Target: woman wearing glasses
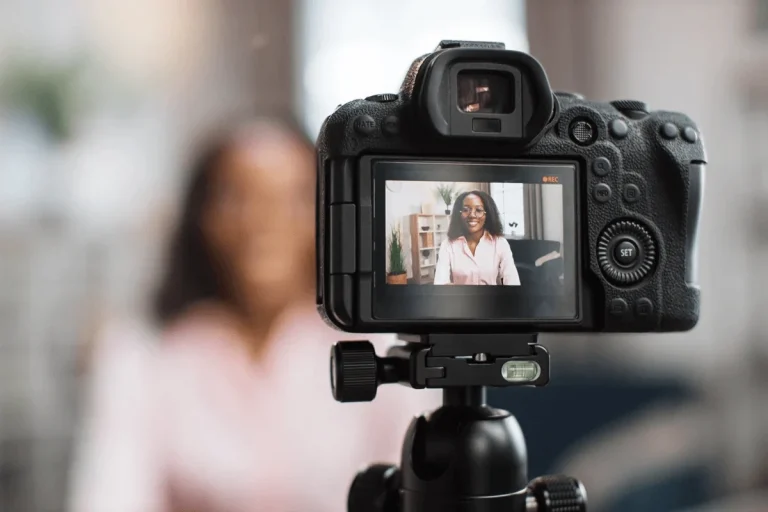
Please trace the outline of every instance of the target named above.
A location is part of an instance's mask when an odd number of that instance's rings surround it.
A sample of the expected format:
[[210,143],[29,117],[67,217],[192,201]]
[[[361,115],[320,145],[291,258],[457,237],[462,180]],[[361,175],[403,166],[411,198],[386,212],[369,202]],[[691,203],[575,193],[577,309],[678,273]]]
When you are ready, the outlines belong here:
[[503,236],[503,228],[497,206],[491,196],[482,191],[471,191],[460,194],[457,198],[452,213],[447,240],[442,243],[438,257],[434,285],[496,285],[519,286],[520,280],[509,244]]

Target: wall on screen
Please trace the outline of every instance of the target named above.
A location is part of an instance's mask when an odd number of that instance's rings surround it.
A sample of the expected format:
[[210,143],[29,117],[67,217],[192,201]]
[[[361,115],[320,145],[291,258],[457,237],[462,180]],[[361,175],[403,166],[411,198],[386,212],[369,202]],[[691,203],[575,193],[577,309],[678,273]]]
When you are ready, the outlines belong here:
[[563,225],[564,221],[563,212],[563,196],[562,185],[552,184],[541,186],[542,191],[541,195],[542,199],[543,223],[543,227],[544,239],[548,240],[559,241],[562,247],[563,237]]
[[[411,214],[425,213],[422,209],[425,204],[435,214],[445,214],[446,204],[435,194],[435,189],[442,182],[426,181],[388,181],[388,186],[385,190],[385,216],[386,234],[388,238],[393,226],[399,226],[401,230],[402,241],[406,255],[406,266],[408,270],[408,277],[411,278],[411,255],[409,223],[408,218]],[[458,182],[455,189],[460,192],[481,188],[481,183],[463,182]],[[389,271],[389,261],[387,257],[386,270]],[[388,250],[388,243],[385,249]]]

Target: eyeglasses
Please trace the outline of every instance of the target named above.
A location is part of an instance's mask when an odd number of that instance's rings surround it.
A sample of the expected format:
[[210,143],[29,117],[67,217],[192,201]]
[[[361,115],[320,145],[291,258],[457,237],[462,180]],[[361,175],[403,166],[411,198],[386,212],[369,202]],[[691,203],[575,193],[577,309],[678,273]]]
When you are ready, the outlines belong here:
[[469,207],[462,207],[461,212],[462,216],[468,216],[474,211],[476,217],[477,217],[481,218],[485,216],[486,212],[483,208],[478,208],[474,209]]

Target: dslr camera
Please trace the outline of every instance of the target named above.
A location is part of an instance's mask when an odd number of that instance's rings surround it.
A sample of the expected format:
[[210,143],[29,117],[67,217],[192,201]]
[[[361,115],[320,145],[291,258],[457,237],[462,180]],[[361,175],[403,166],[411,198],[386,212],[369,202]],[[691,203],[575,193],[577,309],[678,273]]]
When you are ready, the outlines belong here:
[[317,302],[322,313],[335,327],[348,332],[464,333],[593,332],[662,332],[690,330],[699,318],[700,291],[697,282],[697,233],[702,204],[706,155],[701,134],[693,120],[680,112],[654,111],[637,99],[594,103],[575,93],[553,92],[542,64],[528,54],[508,50],[500,43],[442,41],[434,52],[417,58],[409,68],[399,93],[379,94],[340,105],[325,121],[318,139]]

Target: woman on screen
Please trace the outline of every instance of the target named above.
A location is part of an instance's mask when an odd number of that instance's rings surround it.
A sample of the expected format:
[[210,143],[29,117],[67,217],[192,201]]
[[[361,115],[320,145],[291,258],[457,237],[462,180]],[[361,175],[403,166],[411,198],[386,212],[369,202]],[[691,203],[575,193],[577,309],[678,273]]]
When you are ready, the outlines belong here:
[[442,243],[438,256],[434,285],[454,284],[459,285],[496,285],[519,286],[520,281],[509,243],[503,236],[503,228],[497,206],[489,194],[479,191],[461,193],[457,198],[452,211],[447,240]]

